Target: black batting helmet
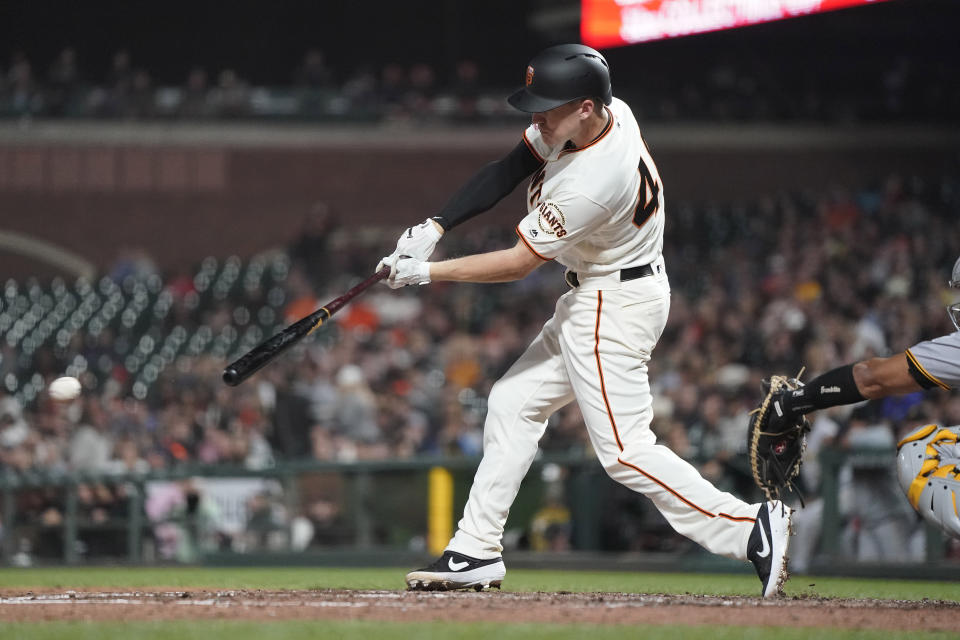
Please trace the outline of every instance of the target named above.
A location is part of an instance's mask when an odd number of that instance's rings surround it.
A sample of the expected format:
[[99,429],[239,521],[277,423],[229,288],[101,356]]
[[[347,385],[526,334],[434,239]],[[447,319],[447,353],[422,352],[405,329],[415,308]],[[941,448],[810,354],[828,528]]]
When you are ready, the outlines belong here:
[[524,88],[509,96],[508,101],[515,109],[530,113],[543,112],[580,98],[601,98],[606,105],[612,102],[612,90],[608,64],[602,55],[592,48],[579,44],[564,44],[550,47],[542,51],[531,60],[526,70]]

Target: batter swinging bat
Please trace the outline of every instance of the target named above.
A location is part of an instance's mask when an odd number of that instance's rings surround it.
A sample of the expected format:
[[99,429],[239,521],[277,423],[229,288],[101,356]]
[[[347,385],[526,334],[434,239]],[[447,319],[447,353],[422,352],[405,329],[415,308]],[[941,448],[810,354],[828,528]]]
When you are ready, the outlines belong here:
[[387,266],[316,311],[296,322],[251,350],[225,368],[222,375],[224,382],[231,386],[236,386],[248,378],[288,348],[320,327],[323,323],[355,297],[377,282],[389,276],[391,267]]

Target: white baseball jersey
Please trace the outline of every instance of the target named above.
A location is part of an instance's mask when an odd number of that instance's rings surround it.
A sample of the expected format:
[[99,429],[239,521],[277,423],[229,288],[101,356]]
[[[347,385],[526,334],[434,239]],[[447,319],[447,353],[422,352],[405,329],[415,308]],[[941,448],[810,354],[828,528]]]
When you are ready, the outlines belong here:
[[528,214],[517,227],[517,232],[530,249],[545,260],[554,259],[581,276],[606,275],[627,267],[653,263],[662,253],[664,221],[664,198],[659,175],[630,108],[621,100],[615,98],[607,109],[608,122],[597,138],[582,148],[548,147],[535,126],[531,125],[523,134],[528,148],[545,163],[531,180],[527,195]]
[[[667,322],[671,292],[661,252],[664,223],[664,199],[659,176],[628,105],[615,98],[608,109],[608,124],[594,140],[581,148],[548,148],[535,128],[527,128],[524,137],[530,150],[544,163],[531,180],[527,195],[528,212],[516,230],[527,247],[544,260],[556,259],[577,274],[576,285],[558,299],[555,311],[534,341],[491,390],[484,430],[484,456],[477,471],[464,514],[447,549],[476,558],[489,559],[499,556],[505,522],[522,480],[537,453],[539,441],[552,414],[575,399],[580,408],[593,449],[609,476],[648,498],[676,530],[715,553],[738,559],[747,558],[747,545],[760,505],[747,503],[714,487],[691,465],[657,441],[650,427],[653,416],[647,364]],[[621,280],[621,269],[649,265],[649,270],[634,270]]]

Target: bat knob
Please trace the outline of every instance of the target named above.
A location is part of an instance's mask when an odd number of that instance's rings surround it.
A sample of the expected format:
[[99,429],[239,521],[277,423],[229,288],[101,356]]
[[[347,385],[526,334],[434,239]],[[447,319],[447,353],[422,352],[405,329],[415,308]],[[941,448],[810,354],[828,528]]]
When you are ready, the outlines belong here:
[[235,386],[239,384],[241,380],[239,374],[235,368],[229,367],[223,370],[222,378],[225,383],[230,386]]

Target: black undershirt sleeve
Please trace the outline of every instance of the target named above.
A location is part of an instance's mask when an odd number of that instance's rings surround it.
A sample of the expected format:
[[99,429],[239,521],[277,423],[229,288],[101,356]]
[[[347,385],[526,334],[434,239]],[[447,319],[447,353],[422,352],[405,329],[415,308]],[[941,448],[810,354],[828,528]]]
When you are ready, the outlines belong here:
[[519,144],[506,156],[500,160],[489,163],[457,190],[438,215],[433,217],[446,231],[490,209],[515,189],[518,184],[531,175],[543,164],[542,159],[535,155],[522,139]]

